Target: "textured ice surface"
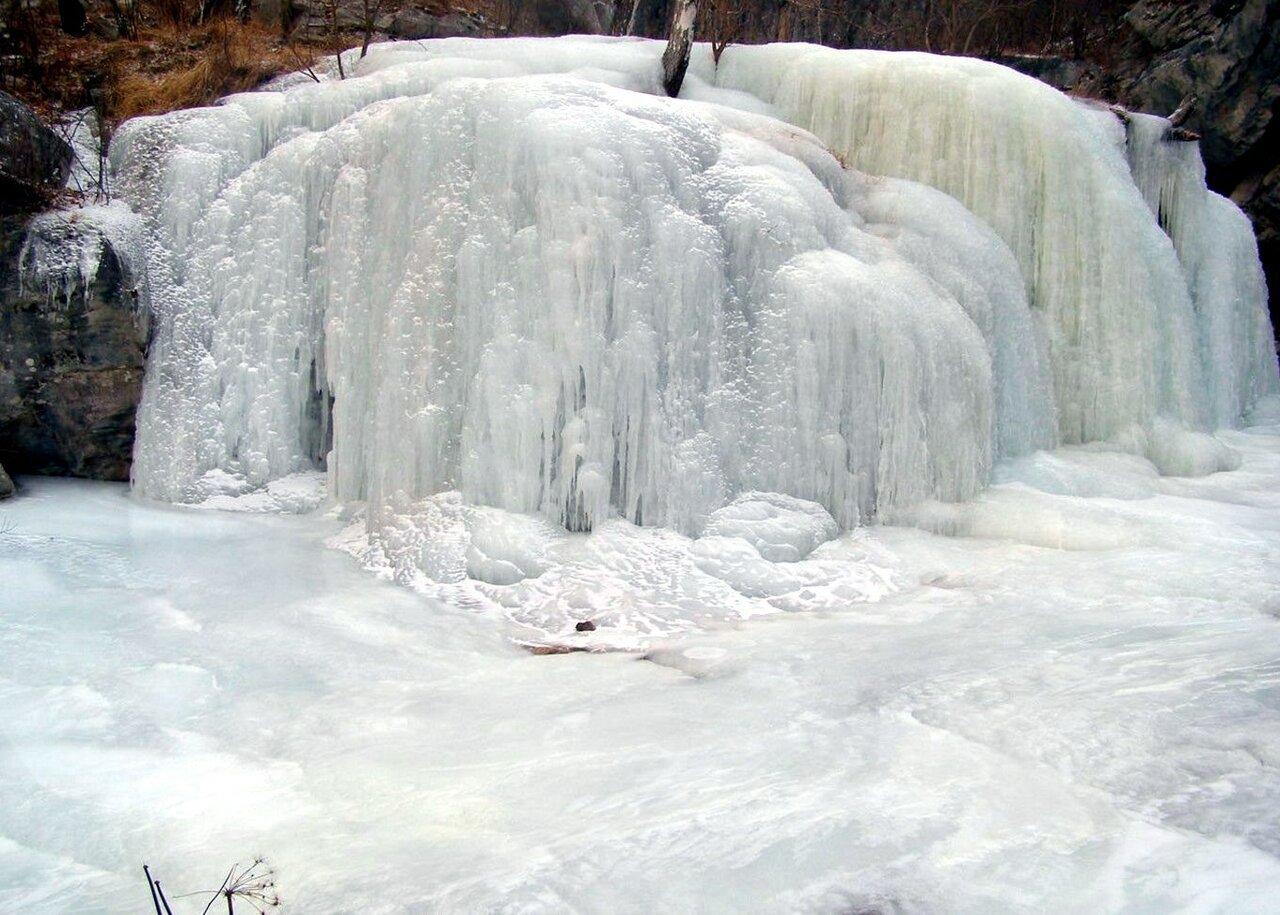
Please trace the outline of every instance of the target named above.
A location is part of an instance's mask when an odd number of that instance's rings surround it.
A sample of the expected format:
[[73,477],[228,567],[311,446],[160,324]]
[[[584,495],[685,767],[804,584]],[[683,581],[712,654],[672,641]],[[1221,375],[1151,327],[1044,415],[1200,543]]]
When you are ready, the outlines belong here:
[[[191,227],[189,244],[171,238],[155,260],[180,270],[157,296],[158,334],[142,408],[135,478],[144,495],[190,501],[193,481],[217,467],[259,484],[303,468],[327,450],[334,498],[380,505],[457,488],[468,501],[545,516],[572,529],[588,529],[611,515],[693,533],[726,498],[748,489],[781,491],[822,503],[846,527],[880,508],[927,497],[962,499],[983,484],[994,444],[991,327],[995,311],[1011,312],[1006,333],[1034,356],[1031,321],[1009,258],[1003,290],[975,281],[953,296],[916,264],[949,244],[916,230],[930,201],[903,193],[878,207],[908,212],[911,260],[886,233],[868,231],[856,208],[867,187],[811,139],[780,123],[735,111],[674,103],[561,76],[516,80],[454,80],[426,95],[376,104],[329,129],[283,142],[228,183]],[[1050,403],[1035,360],[1004,365],[1003,399],[1048,423]],[[128,151],[161,132],[142,128],[121,136],[124,175],[151,161]],[[251,115],[236,103],[188,116],[236,126]],[[169,149],[168,168],[179,170],[191,147]],[[332,430],[316,425],[328,397],[333,399]],[[961,226],[976,222],[956,207]]]
[[1136,184],[1162,227],[1172,239],[1194,300],[1198,332],[1196,340],[1204,369],[1211,423],[1217,426],[1234,425],[1259,397],[1275,391],[1275,346],[1265,338],[1270,324],[1266,309],[1265,280],[1258,257],[1256,240],[1249,219],[1230,201],[1208,190],[1198,143],[1168,142],[1164,139],[1171,125],[1165,118],[1130,113],[1127,123],[1126,150]]
[[[744,539],[738,551],[782,579],[856,544],[893,586],[877,603],[829,602],[792,591],[798,610],[735,624],[733,604],[705,605],[720,621],[652,640],[645,653],[533,657],[509,644],[527,633],[497,607],[462,609],[377,580],[324,544],[343,524],[320,517],[192,512],[130,497],[122,486],[23,478],[23,496],[0,509],[0,886],[6,907],[32,915],[141,912],[149,905],[138,864],[146,860],[172,894],[214,885],[232,862],[263,852],[275,862],[288,911],[705,912],[1116,913],[1271,912],[1280,886],[1280,669],[1274,649],[1280,606],[1280,426],[1219,434],[1242,457],[1240,469],[1198,478],[1166,478],[1134,453],[1069,448],[999,466],[996,485],[972,502],[947,507],[970,539],[883,525],[836,537],[797,562],[769,563]],[[650,592],[677,593],[704,573],[687,563],[691,543],[670,531],[611,522],[590,535],[571,535],[546,521],[471,506],[476,561],[536,578],[548,552],[571,547],[581,566],[646,562]],[[771,503],[795,530],[825,535],[821,513],[803,505]],[[772,610],[771,598],[737,593],[738,606]],[[657,598],[636,594],[632,615],[652,611]],[[177,915],[199,913],[204,897],[180,901]]]
[[[658,525],[696,539],[711,516],[744,492],[772,493],[817,504],[841,527],[971,497],[988,481],[994,461],[1070,441],[1139,453],[1171,476],[1230,469],[1237,457],[1205,431],[1232,423],[1279,384],[1255,253],[1238,213],[1206,192],[1197,160],[1169,150],[1140,118],[1130,126],[1005,69],[976,61],[779,46],[729,49],[717,69],[699,47],[684,100],[658,98],[658,42],[571,39],[429,42],[376,46],[347,79],[232,97],[219,107],[133,121],[121,128],[112,152],[122,193],[147,221],[156,330],[141,412],[134,482],[143,495],[174,501],[205,502],[210,479],[230,478],[250,493],[325,463],[332,498],[363,513],[369,550],[397,570],[498,586],[534,580],[530,565],[473,542],[477,505],[538,517],[571,531]],[[705,554],[699,562],[754,593],[764,588],[749,553]],[[1205,241],[1216,233],[1228,242],[1219,257]]]
[[23,288],[43,291],[51,306],[69,305],[72,296],[85,290],[97,277],[103,258],[109,251],[119,260],[122,271],[136,286],[142,309],[147,305],[146,270],[147,243],[144,224],[128,207],[117,204],[87,206],[48,211],[34,216],[27,227],[18,261],[19,280]]
[[[873,603],[896,590],[891,558],[874,547],[860,531],[837,536],[835,520],[817,504],[771,494],[748,493],[712,514],[703,535],[695,539],[670,530],[635,526],[619,518],[607,521],[588,534],[574,534],[544,520],[467,503],[455,492],[412,503],[392,507],[377,524],[366,526],[362,511],[329,543],[352,554],[362,565],[441,601],[503,615],[534,641],[565,639],[587,647],[641,647],[669,635],[719,627],[728,622],[789,610],[837,609],[855,603]],[[590,635],[576,633],[575,624],[589,620],[598,628]]]
[[[1067,443],[1109,438],[1134,423],[1146,425],[1157,413],[1195,427],[1236,424],[1251,398],[1277,391],[1274,347],[1258,327],[1268,322],[1252,238],[1239,209],[1207,192],[1195,144],[1165,144],[1151,137],[1149,121],[1134,120],[1128,160],[1121,121],[1108,112],[1091,112],[1048,86],[985,61],[917,54],[836,51],[801,44],[730,49],[715,69],[705,56],[692,69],[705,79],[762,97],[785,119],[812,131],[852,166],[870,174],[903,176],[943,190],[962,202],[1005,239],[1021,266],[1032,306],[1046,320],[1061,436]],[[1160,194],[1177,203],[1178,213],[1161,216],[1174,244],[1140,203],[1145,199],[1154,207]],[[1200,278],[1200,263],[1212,264],[1213,278]]]

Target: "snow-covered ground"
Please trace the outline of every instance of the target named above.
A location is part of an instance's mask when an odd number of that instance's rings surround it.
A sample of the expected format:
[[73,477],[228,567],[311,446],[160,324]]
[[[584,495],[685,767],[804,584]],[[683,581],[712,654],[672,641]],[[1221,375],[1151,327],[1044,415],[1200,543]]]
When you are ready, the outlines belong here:
[[[1077,449],[1033,456],[999,468],[1001,483],[967,506],[922,509],[913,520],[946,534],[904,527],[865,528],[855,538],[891,586],[875,600],[739,619],[717,613],[638,652],[533,656],[511,642],[522,633],[500,609],[455,607],[375,577],[326,543],[342,535],[338,518],[196,511],[142,502],[121,486],[25,478],[23,495],[0,510],[0,909],[26,913],[149,912],[143,861],[173,895],[216,885],[231,864],[264,853],[275,865],[287,912],[1271,912],[1280,894],[1280,425],[1220,435],[1243,458],[1240,470],[1194,479],[1160,477],[1139,457]],[[175,900],[176,914],[201,911],[207,896]]]

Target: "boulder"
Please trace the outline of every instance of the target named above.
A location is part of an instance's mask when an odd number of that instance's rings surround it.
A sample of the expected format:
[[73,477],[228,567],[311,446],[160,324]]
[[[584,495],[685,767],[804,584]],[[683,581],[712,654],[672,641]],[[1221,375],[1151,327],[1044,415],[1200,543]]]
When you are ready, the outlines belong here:
[[0,465],[0,499],[5,499],[13,495],[15,488],[13,483],[2,465]]
[[419,8],[410,7],[401,10],[393,17],[387,32],[392,38],[411,40],[456,37],[478,37],[485,33],[484,22],[466,13],[455,12],[435,14]]
[[64,184],[72,159],[72,148],[56,134],[25,104],[7,93],[0,91],[0,212],[20,212],[38,208]]
[[548,34],[600,34],[604,31],[597,12],[595,3],[590,0],[537,0],[536,11],[539,26]]
[[598,21],[602,32],[607,33],[611,32],[615,23],[615,4],[609,0],[592,0]]

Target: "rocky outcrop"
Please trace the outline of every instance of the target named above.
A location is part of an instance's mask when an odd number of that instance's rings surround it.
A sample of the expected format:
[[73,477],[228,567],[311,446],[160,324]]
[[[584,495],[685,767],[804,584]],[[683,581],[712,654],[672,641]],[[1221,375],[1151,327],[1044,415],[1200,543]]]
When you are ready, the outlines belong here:
[[1231,170],[1264,140],[1280,110],[1280,0],[1246,0],[1239,2],[1144,0],[1131,9],[1124,19],[1158,56],[1136,74],[1126,92],[1128,101],[1141,110],[1171,113],[1188,95],[1198,98],[1187,125],[1203,134],[1202,149],[1209,169]]
[[[145,320],[138,309],[139,281],[131,268],[128,250],[138,248],[136,217],[126,211],[102,206],[32,214],[63,186],[72,158],[72,149],[22,103],[0,92],[0,463],[11,473],[63,474],[115,480],[128,479],[146,339]],[[7,473],[0,471],[0,491],[13,489]]]
[[14,484],[2,465],[0,465],[0,499],[4,499],[10,497],[15,492]]
[[[330,35],[334,27],[349,34],[360,33],[369,25],[371,38],[375,41],[390,39],[410,40],[458,37],[484,37],[496,34],[497,30],[479,14],[461,10],[453,10],[436,3],[368,2],[364,0],[280,0],[285,6],[285,14],[295,36],[316,39]],[[264,15],[273,15],[269,7]]]
[[112,480],[128,480],[137,405],[140,397],[147,326],[137,306],[139,284],[110,229],[88,212],[69,211],[35,217],[0,217],[0,462],[12,473],[60,474]]
[[415,7],[408,7],[395,14],[387,30],[388,36],[398,39],[427,39],[457,37],[482,37],[487,27],[482,19],[466,13],[456,12],[437,14]]
[[551,34],[599,34],[606,30],[600,19],[596,4],[589,0],[538,0],[535,7],[538,22],[542,29]]
[[0,91],[0,212],[18,212],[41,206],[65,181],[72,155],[70,146],[46,126],[26,105],[7,93]]

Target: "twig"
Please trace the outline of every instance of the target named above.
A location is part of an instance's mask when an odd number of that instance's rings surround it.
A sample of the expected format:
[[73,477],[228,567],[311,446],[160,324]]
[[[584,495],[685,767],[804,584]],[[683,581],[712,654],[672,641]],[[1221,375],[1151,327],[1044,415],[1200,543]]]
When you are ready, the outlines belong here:
[[163,890],[158,880],[157,879],[154,883],[155,890],[159,893],[160,900],[164,907],[165,915],[173,915],[172,911],[168,903]]
[[233,865],[224,879],[218,890],[214,891],[213,895],[200,915],[206,915],[211,907],[218,897],[226,888],[231,879],[237,865]]
[[157,895],[156,883],[151,877],[148,866],[144,864],[143,868],[151,895],[156,915],[163,915]]

